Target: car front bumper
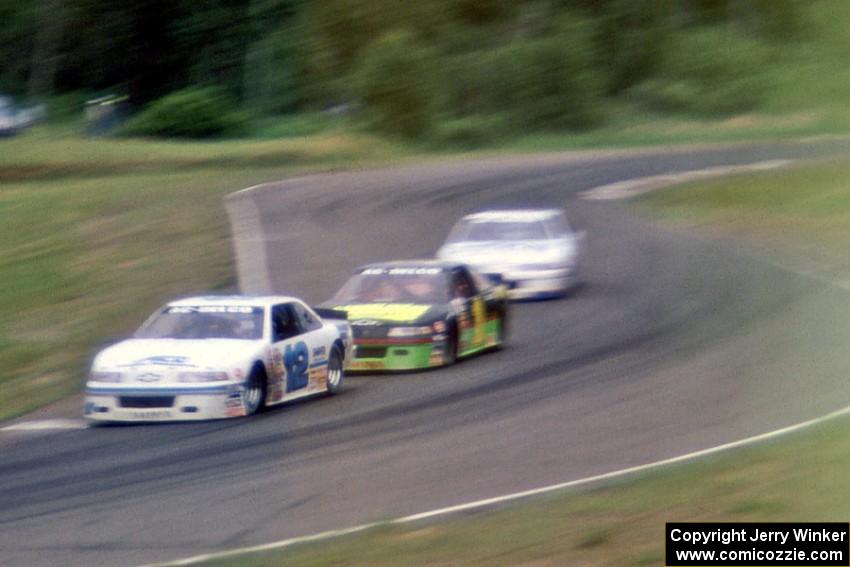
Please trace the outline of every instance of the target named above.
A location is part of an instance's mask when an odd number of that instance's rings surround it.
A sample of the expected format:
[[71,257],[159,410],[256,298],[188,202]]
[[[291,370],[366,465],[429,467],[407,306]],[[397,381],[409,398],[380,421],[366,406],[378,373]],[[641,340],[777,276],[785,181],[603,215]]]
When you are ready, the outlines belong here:
[[353,357],[346,360],[346,370],[356,372],[399,371],[425,369],[442,365],[446,363],[446,342],[442,340],[431,340],[417,343],[388,341],[359,341],[354,338],[355,347]]
[[242,416],[246,414],[242,394],[244,388],[242,384],[230,384],[205,388],[165,388],[137,389],[110,387],[87,387],[85,396],[84,417],[94,421],[117,422],[141,422],[184,421],[218,419]]

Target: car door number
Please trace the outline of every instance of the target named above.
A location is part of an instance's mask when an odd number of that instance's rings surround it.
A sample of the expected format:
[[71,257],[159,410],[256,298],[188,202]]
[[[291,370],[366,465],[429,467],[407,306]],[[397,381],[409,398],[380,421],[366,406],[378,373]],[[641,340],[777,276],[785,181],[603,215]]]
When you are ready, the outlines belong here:
[[307,345],[303,340],[295,344],[287,344],[285,350],[283,360],[287,376],[287,391],[289,392],[306,387],[308,383],[309,351]]

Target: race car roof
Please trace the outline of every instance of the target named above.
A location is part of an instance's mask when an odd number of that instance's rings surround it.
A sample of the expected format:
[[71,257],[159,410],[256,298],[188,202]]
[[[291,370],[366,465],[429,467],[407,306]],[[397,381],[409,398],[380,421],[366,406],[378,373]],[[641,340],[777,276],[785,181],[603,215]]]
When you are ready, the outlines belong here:
[[198,296],[183,298],[169,302],[167,305],[176,307],[183,306],[220,305],[224,306],[229,305],[260,307],[267,307],[271,305],[293,301],[304,302],[298,298],[287,296],[262,296],[240,295],[210,295],[208,296]]
[[496,210],[484,211],[467,215],[462,218],[465,220],[475,222],[534,222],[548,219],[563,213],[557,209],[515,209],[513,210]]

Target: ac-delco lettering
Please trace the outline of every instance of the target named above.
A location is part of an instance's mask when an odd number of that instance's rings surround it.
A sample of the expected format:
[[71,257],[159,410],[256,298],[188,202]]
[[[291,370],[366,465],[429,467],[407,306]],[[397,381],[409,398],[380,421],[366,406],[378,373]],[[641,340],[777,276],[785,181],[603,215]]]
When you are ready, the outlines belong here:
[[433,275],[441,273],[442,269],[440,268],[432,268],[420,267],[418,268],[393,268],[389,269],[383,268],[368,268],[360,272],[365,275]]
[[250,313],[254,312],[254,308],[247,306],[178,306],[169,308],[168,313]]

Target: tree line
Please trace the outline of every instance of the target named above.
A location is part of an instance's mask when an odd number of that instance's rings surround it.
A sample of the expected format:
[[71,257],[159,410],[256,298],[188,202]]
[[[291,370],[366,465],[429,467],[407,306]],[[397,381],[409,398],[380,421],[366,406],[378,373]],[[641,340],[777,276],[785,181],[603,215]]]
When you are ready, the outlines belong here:
[[[196,87],[216,87],[253,114],[274,114],[355,104],[374,127],[414,136],[438,121],[514,122],[521,127],[579,128],[595,122],[604,111],[598,102],[628,92],[657,106],[720,113],[755,104],[759,91],[750,79],[767,56],[765,46],[805,34],[805,5],[801,0],[416,0],[138,0],[130,3],[122,0],[0,0],[0,91],[37,100],[72,92],[111,92],[126,95],[133,109],[140,109],[170,93]],[[718,84],[731,92],[711,92]]]

